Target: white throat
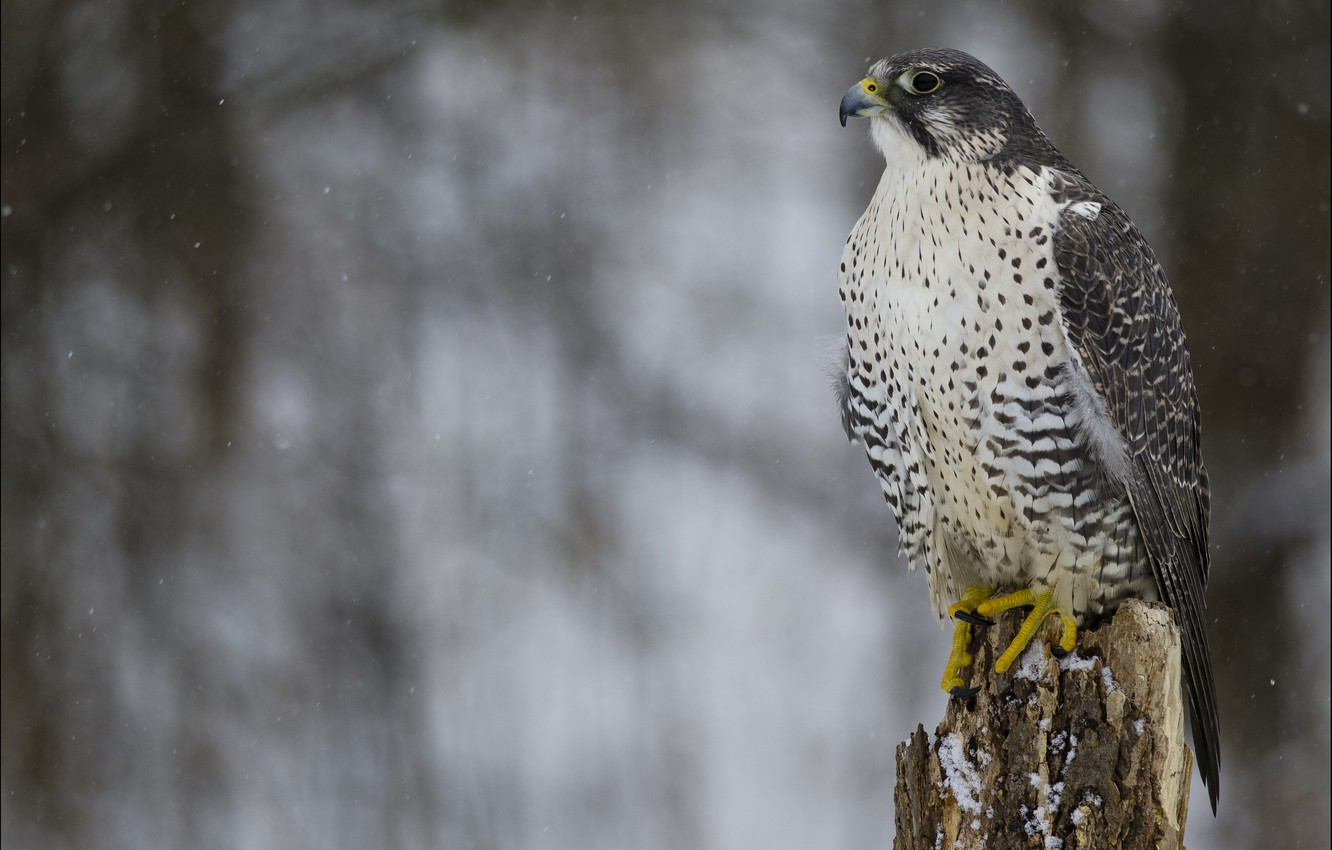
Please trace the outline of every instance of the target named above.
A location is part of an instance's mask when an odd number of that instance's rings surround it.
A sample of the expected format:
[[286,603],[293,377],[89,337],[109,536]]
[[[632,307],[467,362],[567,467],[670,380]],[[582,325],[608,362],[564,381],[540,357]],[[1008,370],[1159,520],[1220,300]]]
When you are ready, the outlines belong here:
[[870,133],[872,141],[885,158],[889,167],[908,168],[919,164],[928,157],[926,152],[915,138],[908,134],[899,121],[890,116],[877,116],[870,119]]

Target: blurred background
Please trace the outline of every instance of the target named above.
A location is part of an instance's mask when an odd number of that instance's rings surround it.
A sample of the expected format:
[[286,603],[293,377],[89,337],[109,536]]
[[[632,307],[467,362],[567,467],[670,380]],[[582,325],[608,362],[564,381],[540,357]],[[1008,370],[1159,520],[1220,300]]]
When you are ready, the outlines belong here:
[[824,364],[842,323],[833,275],[843,242],[882,170],[863,125],[837,126],[838,101],[875,58],[915,46],[951,45],[980,55],[1015,87],[1059,146],[1142,225],[1169,270],[1191,339],[1214,491],[1214,561],[1209,602],[1224,733],[1220,816],[1213,820],[1195,775],[1190,848],[1329,846],[1329,8],[1327,2],[937,2],[933,3],[471,2],[3,0],[3,97],[3,637],[0,820],[5,848],[888,848],[893,831],[894,748],[920,721],[931,729],[945,707],[937,681],[949,644],[931,616],[924,579],[898,560],[893,523],[862,453],[842,436]]

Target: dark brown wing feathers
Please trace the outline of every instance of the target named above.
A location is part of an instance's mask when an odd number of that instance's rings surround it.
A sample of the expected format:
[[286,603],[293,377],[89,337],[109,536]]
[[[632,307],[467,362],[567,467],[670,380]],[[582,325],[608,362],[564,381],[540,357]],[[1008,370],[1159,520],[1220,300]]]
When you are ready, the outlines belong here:
[[1134,509],[1162,598],[1174,611],[1182,633],[1184,668],[1198,763],[1215,812],[1219,770],[1219,729],[1205,618],[1205,587],[1208,576],[1208,481],[1200,451],[1197,395],[1179,314],[1163,270],[1147,243],[1122,210],[1074,172],[1057,186],[1057,200],[1100,204],[1099,214],[1092,217],[1066,210],[1055,238],[1056,260],[1061,277],[1061,312],[1067,335],[1080,355],[1089,380],[1105,401],[1107,417],[1125,439],[1131,458],[1130,481],[1123,482]]

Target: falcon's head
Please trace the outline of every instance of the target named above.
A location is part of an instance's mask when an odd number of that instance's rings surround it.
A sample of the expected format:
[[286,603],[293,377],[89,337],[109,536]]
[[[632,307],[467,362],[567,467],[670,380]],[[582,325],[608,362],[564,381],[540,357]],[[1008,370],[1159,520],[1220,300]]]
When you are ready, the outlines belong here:
[[844,127],[849,116],[869,117],[873,141],[890,161],[909,153],[972,162],[991,160],[1014,140],[1046,148],[1049,144],[1019,98],[993,70],[969,54],[950,49],[926,49],[899,54],[874,64],[866,77],[850,89],[841,102],[840,119]]

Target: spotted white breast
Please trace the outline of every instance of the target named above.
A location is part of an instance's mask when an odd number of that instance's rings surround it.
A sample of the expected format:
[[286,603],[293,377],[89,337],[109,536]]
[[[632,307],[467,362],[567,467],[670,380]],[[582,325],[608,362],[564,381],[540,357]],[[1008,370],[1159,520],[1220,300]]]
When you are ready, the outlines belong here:
[[1061,607],[1079,617],[1112,609],[1124,595],[1152,598],[1155,594],[1127,499],[1105,499],[1101,483],[1125,463],[1122,442],[1101,426],[1093,391],[1069,364],[1078,358],[1058,320],[1058,281],[1052,239],[1062,214],[1097,216],[1095,204],[1069,211],[1050,192],[1054,172],[1017,167],[1010,175],[983,163],[949,162],[891,138],[881,140],[889,164],[870,204],[848,239],[842,258],[838,289],[848,316],[848,426],[865,448],[898,520],[902,546],[912,566],[926,564],[935,610],[941,617],[963,588],[982,583],[1006,590],[1035,585],[1054,588]]

